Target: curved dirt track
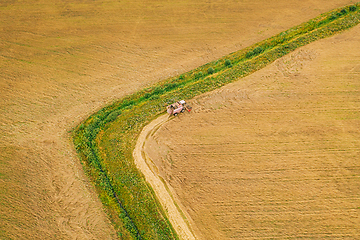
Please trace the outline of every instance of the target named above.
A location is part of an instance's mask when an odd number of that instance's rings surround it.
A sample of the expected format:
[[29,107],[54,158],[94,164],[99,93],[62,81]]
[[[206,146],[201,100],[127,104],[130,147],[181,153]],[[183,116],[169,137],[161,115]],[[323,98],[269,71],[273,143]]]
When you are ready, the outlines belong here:
[[145,143],[149,136],[154,134],[159,127],[163,124],[168,121],[169,117],[167,114],[164,114],[159,117],[151,122],[150,124],[146,125],[140,134],[135,147],[133,154],[136,165],[140,171],[144,174],[147,181],[151,185],[159,200],[165,210],[172,225],[175,229],[181,239],[188,240],[195,239],[194,235],[191,230],[188,224],[184,219],[181,214],[178,207],[178,203],[176,203],[171,194],[167,189],[166,183],[161,180],[159,175],[152,170],[149,165],[152,164],[150,159],[146,156],[144,149]]

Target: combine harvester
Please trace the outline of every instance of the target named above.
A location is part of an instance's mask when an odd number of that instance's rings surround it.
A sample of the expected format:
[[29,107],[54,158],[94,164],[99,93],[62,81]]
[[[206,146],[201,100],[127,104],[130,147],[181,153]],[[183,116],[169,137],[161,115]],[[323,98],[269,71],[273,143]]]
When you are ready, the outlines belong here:
[[191,111],[192,107],[191,107],[187,104],[186,104],[185,100],[181,100],[181,101],[176,102],[168,106],[167,107],[167,112],[171,115],[177,116],[179,113],[183,113],[186,109],[189,113]]

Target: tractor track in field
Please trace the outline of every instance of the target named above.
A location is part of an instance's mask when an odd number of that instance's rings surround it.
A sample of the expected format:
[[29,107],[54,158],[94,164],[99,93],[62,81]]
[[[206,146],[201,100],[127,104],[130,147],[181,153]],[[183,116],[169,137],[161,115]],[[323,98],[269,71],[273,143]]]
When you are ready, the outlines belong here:
[[174,199],[168,189],[165,182],[161,178],[158,174],[151,170],[148,164],[152,161],[146,156],[144,149],[145,143],[149,136],[154,134],[158,130],[160,126],[167,122],[169,118],[167,114],[164,114],[154,120],[144,127],[140,134],[135,147],[133,154],[134,160],[137,167],[144,175],[147,181],[151,186],[164,209],[171,223],[175,230],[178,234],[181,239],[187,240],[196,239],[196,238],[190,227],[188,222],[182,215],[183,210],[179,206]]

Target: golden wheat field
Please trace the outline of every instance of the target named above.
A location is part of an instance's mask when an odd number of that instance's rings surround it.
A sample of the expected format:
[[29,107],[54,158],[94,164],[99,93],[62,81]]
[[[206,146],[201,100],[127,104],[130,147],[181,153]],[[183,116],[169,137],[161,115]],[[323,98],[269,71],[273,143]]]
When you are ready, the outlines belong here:
[[[101,1],[2,0],[0,6],[0,239],[116,239],[116,235],[91,184],[84,173],[69,138],[69,132],[86,117],[117,99],[170,76],[179,74],[271,36],[310,19],[326,11],[352,3],[348,0],[327,1],[323,0],[305,1],[229,1],[225,0],[209,1],[149,1]],[[358,181],[359,131],[358,56],[355,52],[359,27],[343,34],[311,45],[236,84],[194,100],[194,113],[168,123],[186,125],[177,135],[178,139],[161,137],[167,125],[158,132],[158,140],[165,144],[182,143],[181,152],[171,151],[171,163],[164,172],[182,204],[188,211],[197,233],[204,239],[255,238],[297,236],[320,238],[333,234],[337,237],[358,237],[359,218]]]

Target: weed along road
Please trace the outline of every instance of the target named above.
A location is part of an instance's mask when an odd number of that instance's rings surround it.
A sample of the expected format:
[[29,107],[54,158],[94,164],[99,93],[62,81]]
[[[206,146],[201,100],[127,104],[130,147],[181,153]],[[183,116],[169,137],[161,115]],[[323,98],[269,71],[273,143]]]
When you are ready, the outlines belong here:
[[139,136],[133,153],[135,163],[138,168],[144,175],[147,181],[151,186],[155,192],[160,202],[164,208],[171,223],[179,235],[180,239],[189,240],[195,239],[194,235],[190,228],[189,223],[185,218],[183,211],[175,201],[165,182],[161,180],[161,177],[156,173],[155,168],[151,169],[150,165],[153,165],[152,160],[148,158],[144,150],[145,143],[149,136],[154,134],[159,127],[163,124],[168,121],[169,117],[167,113],[159,117],[144,127]]

